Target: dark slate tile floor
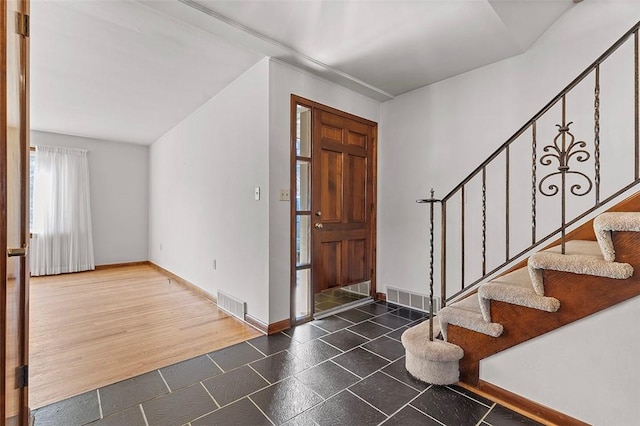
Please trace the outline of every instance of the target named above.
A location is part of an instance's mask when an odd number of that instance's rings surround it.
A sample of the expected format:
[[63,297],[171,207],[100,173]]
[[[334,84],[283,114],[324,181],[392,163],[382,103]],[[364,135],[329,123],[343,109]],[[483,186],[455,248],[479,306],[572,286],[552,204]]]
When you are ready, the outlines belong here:
[[406,372],[400,336],[408,327],[427,319],[423,313],[381,302],[376,302],[302,325],[272,336],[263,336],[126,380],[35,410],[35,426],[133,426],[180,425],[197,426],[232,425],[250,426],[257,425],[415,425],[490,426],[537,425],[533,421],[457,386],[431,386],[415,380]]

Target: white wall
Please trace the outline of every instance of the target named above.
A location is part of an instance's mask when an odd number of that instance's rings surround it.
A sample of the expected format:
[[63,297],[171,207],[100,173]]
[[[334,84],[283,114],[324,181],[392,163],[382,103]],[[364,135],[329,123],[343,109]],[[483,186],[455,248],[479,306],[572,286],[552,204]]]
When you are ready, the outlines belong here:
[[380,104],[376,101],[277,61],[271,61],[270,68],[269,161],[269,198],[270,202],[269,215],[269,322],[273,323],[290,317],[290,203],[278,201],[279,188],[290,188],[290,139],[291,95],[294,94],[331,107],[377,122],[379,121]]
[[52,133],[31,131],[31,144],[75,148],[88,150],[90,181],[92,219],[95,261],[97,265],[143,261],[148,259],[148,147]]
[[[180,276],[214,295],[220,290],[247,302],[248,314],[268,324],[269,298],[268,286],[269,190],[269,61],[265,59],[257,64],[153,144],[150,150],[150,211],[149,228],[151,261]],[[263,197],[258,201],[254,200],[254,187],[261,187]]]
[[489,382],[594,425],[634,426],[640,421],[640,406],[638,402],[638,386],[640,378],[640,364],[637,359],[640,352],[640,335],[635,330],[635,324],[640,315],[640,296],[520,345],[508,351],[497,354],[481,362],[481,379]]
[[[383,104],[381,114],[381,133],[379,161],[379,207],[378,280],[380,287],[392,285],[414,291],[426,293],[427,246],[426,208],[414,205],[415,199],[427,195],[430,187],[436,188],[436,196],[443,196],[624,33],[640,19],[640,2],[611,2],[589,1],[578,4],[552,26],[548,32],[526,53],[409,93]],[[620,329],[636,319],[640,308],[638,299],[493,357],[482,364],[481,378],[557,410],[596,424],[637,424],[639,414],[636,402],[638,370],[635,362],[640,354],[640,345],[636,336],[624,335]],[[626,99],[633,93],[628,89],[613,88],[608,81],[602,92],[603,107],[612,100],[614,90],[627,106],[624,110],[615,109],[602,123],[607,132],[614,132],[616,116],[628,115],[633,108]],[[628,134],[610,134],[605,138],[614,144],[628,138]],[[468,257],[477,256],[478,248],[468,249]],[[614,159],[618,147],[614,146],[609,162]],[[469,190],[477,195],[478,188]],[[460,231],[448,228],[449,233]]]

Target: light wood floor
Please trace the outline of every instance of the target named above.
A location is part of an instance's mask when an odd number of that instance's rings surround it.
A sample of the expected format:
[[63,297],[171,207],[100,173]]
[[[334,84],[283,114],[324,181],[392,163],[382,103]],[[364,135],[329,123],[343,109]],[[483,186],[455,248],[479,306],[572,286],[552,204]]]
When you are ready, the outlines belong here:
[[216,305],[173,281],[148,265],[115,268],[97,271],[31,279],[30,358],[29,374],[30,406],[36,408],[112,383],[243,341],[261,335],[256,330],[219,310]]

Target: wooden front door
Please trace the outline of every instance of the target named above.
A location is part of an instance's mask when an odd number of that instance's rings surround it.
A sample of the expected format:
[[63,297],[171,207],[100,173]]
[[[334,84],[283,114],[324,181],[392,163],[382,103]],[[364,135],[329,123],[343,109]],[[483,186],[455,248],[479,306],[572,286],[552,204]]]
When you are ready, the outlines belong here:
[[312,170],[313,175],[312,188],[313,273],[314,293],[333,288],[371,280],[373,273],[373,230],[372,225],[375,211],[374,196],[374,141],[376,130],[375,123],[327,110],[314,109],[313,126]]
[[2,13],[0,19],[2,30],[2,39],[0,43],[1,64],[0,96],[1,100],[0,123],[0,207],[1,213],[0,220],[0,243],[6,253],[0,257],[0,275],[2,280],[0,324],[0,338],[2,342],[0,353],[0,369],[5,373],[0,383],[0,421],[7,425],[27,425],[29,414],[26,381],[28,353],[28,280],[27,247],[29,235],[28,212],[28,169],[29,165],[28,118],[28,1],[9,0],[2,2]]

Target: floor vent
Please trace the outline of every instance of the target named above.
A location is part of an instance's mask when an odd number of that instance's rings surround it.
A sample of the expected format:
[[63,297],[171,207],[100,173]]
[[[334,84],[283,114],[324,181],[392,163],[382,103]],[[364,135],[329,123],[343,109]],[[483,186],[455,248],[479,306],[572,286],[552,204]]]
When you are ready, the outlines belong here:
[[[426,312],[430,312],[430,304],[428,295],[407,291],[387,286],[386,289],[387,301],[399,305]],[[434,297],[434,310],[436,314],[439,310],[440,302],[440,297]]]
[[217,301],[218,307],[238,318],[244,321],[246,310],[245,308],[246,304],[242,301],[221,291],[218,291],[217,296]]

